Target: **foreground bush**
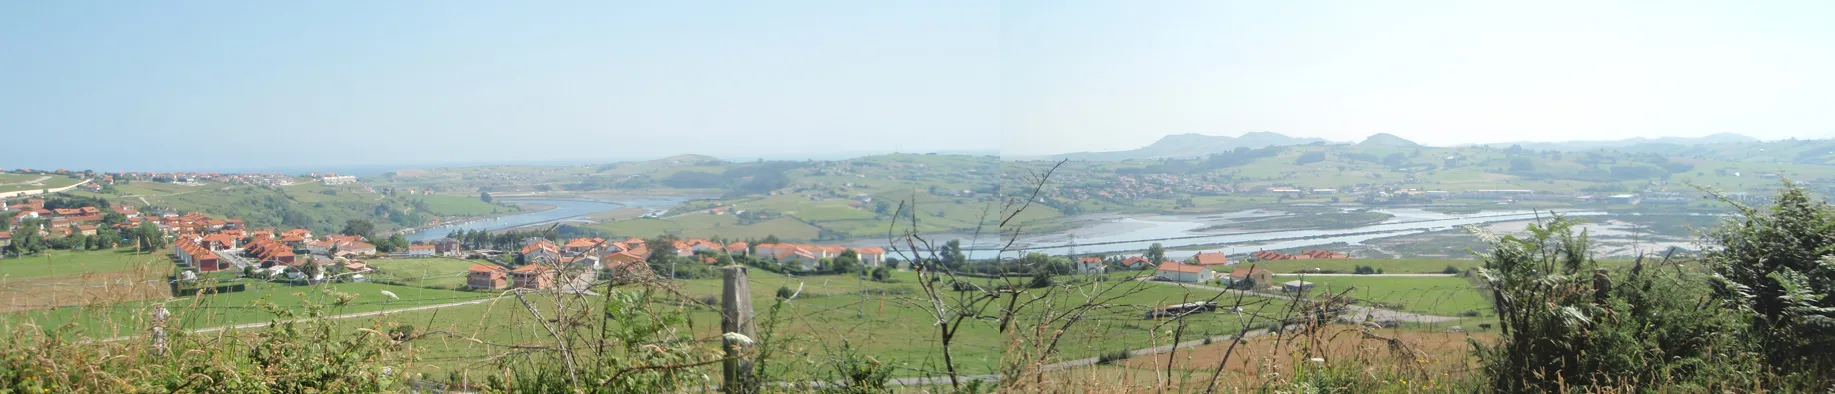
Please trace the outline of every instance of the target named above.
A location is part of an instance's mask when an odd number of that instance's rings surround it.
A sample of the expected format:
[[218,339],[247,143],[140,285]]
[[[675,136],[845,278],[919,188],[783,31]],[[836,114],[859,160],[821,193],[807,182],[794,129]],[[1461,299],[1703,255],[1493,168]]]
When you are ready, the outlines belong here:
[[[82,343],[75,338],[87,338],[69,326],[48,329],[28,324],[14,327],[0,342],[0,393],[82,392],[87,393],[140,392],[213,393],[383,392],[398,382],[392,367],[403,361],[404,355],[397,351],[399,344],[377,329],[342,330],[325,321],[297,322],[296,318],[321,316],[328,307],[308,305],[302,315],[267,303],[264,307],[273,314],[273,327],[250,333],[223,332],[197,335],[174,330],[162,348],[145,336],[119,341]],[[348,302],[355,297],[344,296],[331,308]]]
[[1835,209],[1824,203],[1813,202],[1808,194],[1795,185],[1788,185],[1771,208],[1763,210],[1738,206],[1743,217],[1725,224],[1708,236],[1717,247],[1706,254],[1715,274],[1712,283],[1715,294],[1727,302],[1727,306],[1744,314],[1751,330],[1757,334],[1754,343],[1762,348],[1771,367],[1783,372],[1801,374],[1805,378],[1835,379]]
[[1761,384],[1754,379],[1761,367],[1750,361],[1748,347],[1740,341],[1742,328],[1733,312],[1709,306],[1714,302],[1695,289],[1705,279],[1700,275],[1642,260],[1627,270],[1615,272],[1600,269],[1593,257],[1585,232],[1575,230],[1576,221],[1558,217],[1543,225],[1531,225],[1529,238],[1480,234],[1496,245],[1478,272],[1491,293],[1501,330],[1500,342],[1493,346],[1476,344],[1488,385],[1496,392],[1555,392],[1613,389],[1680,391],[1743,391]]

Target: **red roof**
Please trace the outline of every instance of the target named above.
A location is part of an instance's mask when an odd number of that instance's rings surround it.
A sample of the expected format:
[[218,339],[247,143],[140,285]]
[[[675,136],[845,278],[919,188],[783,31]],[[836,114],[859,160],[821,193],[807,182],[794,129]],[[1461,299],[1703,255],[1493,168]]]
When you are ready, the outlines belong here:
[[539,264],[529,264],[512,270],[512,272],[523,273],[539,273],[548,271],[552,271],[552,268]]
[[435,249],[434,245],[410,245],[408,250],[431,250]]
[[1224,265],[1229,263],[1227,257],[1224,253],[1218,252],[1209,253],[1201,252],[1194,255],[1189,261],[1198,265],[1203,265],[1207,266],[1212,265]]
[[480,264],[475,264],[468,269],[469,272],[502,272],[506,271],[504,268],[496,266],[492,266]]

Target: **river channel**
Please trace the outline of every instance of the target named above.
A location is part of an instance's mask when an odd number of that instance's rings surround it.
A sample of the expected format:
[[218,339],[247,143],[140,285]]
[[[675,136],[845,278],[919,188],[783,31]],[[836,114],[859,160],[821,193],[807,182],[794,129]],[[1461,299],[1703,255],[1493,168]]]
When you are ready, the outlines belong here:
[[[1550,217],[1551,211],[1487,211],[1468,214],[1444,214],[1411,209],[1373,210],[1395,216],[1381,223],[1342,229],[1276,230],[1245,232],[1200,231],[1216,223],[1219,217],[1158,215],[1133,217],[1092,217],[1073,231],[1022,237],[1009,248],[1008,257],[1022,253],[1038,252],[1055,255],[1130,252],[1144,250],[1156,242],[1168,249],[1167,256],[1181,258],[1190,256],[1195,250],[1176,251],[1170,249],[1202,247],[1206,251],[1219,251],[1235,255],[1261,250],[1285,249],[1342,243],[1355,245],[1368,240],[1427,231],[1446,230],[1468,225],[1528,220]],[[966,254],[975,259],[995,257],[1000,241],[987,237],[979,242],[963,239]],[[1557,212],[1569,216],[1594,216],[1607,214],[1599,211],[1573,210]]]

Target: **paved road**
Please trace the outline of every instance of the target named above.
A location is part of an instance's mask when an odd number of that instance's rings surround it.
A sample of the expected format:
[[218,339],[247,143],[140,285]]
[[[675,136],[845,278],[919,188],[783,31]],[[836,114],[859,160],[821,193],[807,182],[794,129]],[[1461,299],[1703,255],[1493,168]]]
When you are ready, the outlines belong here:
[[[302,322],[318,320],[332,320],[365,317],[407,312],[439,309],[487,303],[493,301],[495,297],[477,300],[403,308],[346,314],[293,320],[297,322]],[[226,326],[214,327],[190,330],[194,333],[206,333],[234,329],[239,330],[243,329],[258,328],[270,326],[272,322],[261,322]],[[94,342],[114,342],[132,339],[139,336],[123,336],[98,340]]]
[[[1372,308],[1363,306],[1349,305],[1347,317],[1360,320],[1366,319],[1379,321],[1384,320],[1395,320],[1409,322],[1429,323],[1444,322],[1460,320],[1456,317],[1439,316]],[[1295,297],[1290,296],[1222,288],[1185,283],[1150,281],[1150,283],[1155,283],[1207,290],[1229,292],[1235,294],[1287,300],[1294,300]]]
[[1272,275],[1279,277],[1373,277],[1452,277],[1459,274],[1345,274],[1341,273],[1333,274],[1308,274],[1286,273],[1278,273]]

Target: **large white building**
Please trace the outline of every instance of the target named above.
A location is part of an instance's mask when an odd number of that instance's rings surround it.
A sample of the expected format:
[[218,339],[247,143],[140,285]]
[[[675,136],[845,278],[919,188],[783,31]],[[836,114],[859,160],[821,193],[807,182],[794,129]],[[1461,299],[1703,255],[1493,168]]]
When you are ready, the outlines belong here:
[[1207,282],[1215,279],[1215,274],[1210,267],[1206,266],[1194,265],[1168,261],[1161,264],[1156,271],[1156,276],[1162,277],[1175,282],[1196,283]]
[[356,177],[347,175],[343,176],[327,176],[319,178],[324,185],[338,185],[356,183]]

